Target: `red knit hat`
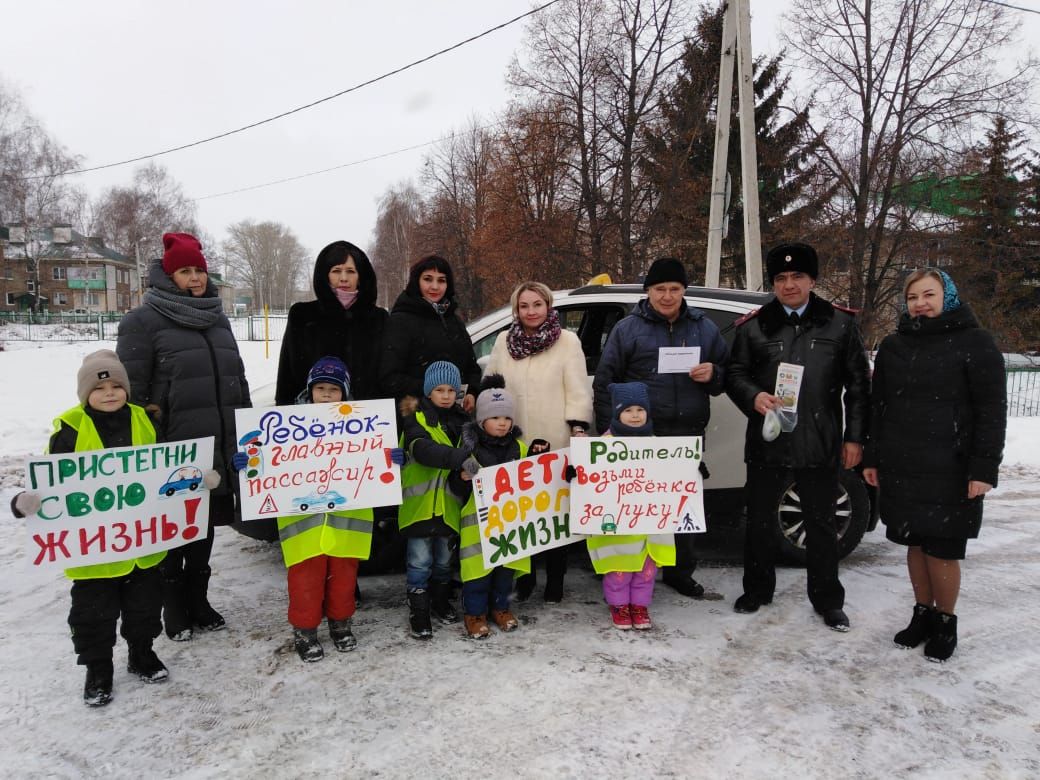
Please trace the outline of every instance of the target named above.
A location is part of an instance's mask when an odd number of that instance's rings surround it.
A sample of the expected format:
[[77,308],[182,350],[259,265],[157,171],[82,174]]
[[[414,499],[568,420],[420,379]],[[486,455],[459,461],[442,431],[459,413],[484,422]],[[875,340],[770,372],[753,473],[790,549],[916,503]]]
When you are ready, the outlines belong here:
[[201,245],[197,238],[190,234],[184,233],[164,233],[163,238],[164,252],[162,260],[162,268],[167,275],[171,275],[179,269],[188,266],[193,266],[208,272],[206,260],[201,251]]

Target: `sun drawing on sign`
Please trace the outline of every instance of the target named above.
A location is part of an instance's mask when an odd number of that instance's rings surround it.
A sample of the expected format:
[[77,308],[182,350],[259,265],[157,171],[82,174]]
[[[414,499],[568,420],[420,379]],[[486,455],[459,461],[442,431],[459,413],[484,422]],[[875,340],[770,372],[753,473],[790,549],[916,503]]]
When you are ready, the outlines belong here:
[[357,410],[361,409],[362,407],[355,404],[347,403],[342,403],[335,405],[333,412],[333,416],[340,418],[346,418],[352,415]]

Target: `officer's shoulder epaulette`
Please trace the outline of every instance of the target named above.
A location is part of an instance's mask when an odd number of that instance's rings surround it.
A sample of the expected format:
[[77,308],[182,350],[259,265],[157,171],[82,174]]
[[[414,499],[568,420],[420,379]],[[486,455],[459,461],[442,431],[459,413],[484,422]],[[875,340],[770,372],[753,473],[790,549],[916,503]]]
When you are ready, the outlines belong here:
[[749,321],[758,315],[761,310],[761,306],[747,313],[735,321],[734,327],[738,327]]
[[836,309],[840,311],[844,312],[854,317],[858,316],[861,310],[853,308],[840,305],[836,303],[832,302],[832,306]]

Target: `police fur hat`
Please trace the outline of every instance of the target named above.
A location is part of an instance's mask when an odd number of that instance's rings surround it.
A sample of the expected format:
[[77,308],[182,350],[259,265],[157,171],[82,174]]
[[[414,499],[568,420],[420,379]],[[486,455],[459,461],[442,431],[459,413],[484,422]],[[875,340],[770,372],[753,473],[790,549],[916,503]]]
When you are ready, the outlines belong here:
[[772,286],[775,276],[781,273],[794,271],[808,274],[812,279],[816,280],[819,270],[819,263],[817,254],[814,248],[808,244],[795,242],[781,244],[774,247],[769,251],[766,257],[766,263],[768,282]]

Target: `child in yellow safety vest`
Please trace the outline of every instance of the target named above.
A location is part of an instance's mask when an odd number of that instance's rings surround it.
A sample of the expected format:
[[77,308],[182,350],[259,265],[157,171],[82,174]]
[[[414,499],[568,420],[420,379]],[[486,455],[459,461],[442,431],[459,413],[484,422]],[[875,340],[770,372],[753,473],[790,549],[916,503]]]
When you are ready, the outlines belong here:
[[[586,543],[596,574],[603,574],[603,592],[610,611],[614,627],[621,630],[635,629],[646,630],[652,627],[648,609],[652,601],[657,567],[675,564],[674,534],[656,534],[652,535],[619,535],[589,536]],[[610,384],[613,416],[610,429],[602,435],[630,436],[653,436],[648,388],[640,382]]]
[[[288,619],[293,629],[293,645],[303,662],[317,662],[325,656],[316,631],[323,617],[327,617],[329,635],[337,652],[350,652],[358,643],[352,632],[352,618],[356,610],[355,591],[359,562],[370,557],[373,517],[371,507],[277,518],[277,522],[284,561],[287,567]],[[318,360],[309,371],[303,403],[334,403],[350,400],[349,375],[346,365],[339,358],[327,356]],[[246,453],[237,453],[233,461],[236,469],[245,468],[247,461]],[[403,463],[403,453],[395,448],[390,451],[393,462]]]
[[[78,664],[87,667],[83,699],[88,706],[104,706],[112,700],[114,651],[117,620],[122,619],[120,631],[128,646],[127,671],[148,683],[166,682],[168,670],[152,649],[153,640],[161,633],[162,588],[158,565],[166,556],[165,550],[136,558],[67,568],[64,574],[73,581],[68,621]],[[131,390],[127,372],[114,351],[101,349],[86,356],[77,376],[79,404],[58,416],[47,450],[50,454],[81,452],[107,448],[154,444],[157,439],[155,427],[144,408],[127,402]],[[39,513],[42,495],[25,490],[14,497],[11,509],[17,518]],[[220,484],[219,474],[211,469],[202,476],[205,488],[212,489]]]
[[469,453],[458,448],[462,429],[470,418],[457,402],[461,395],[461,373],[455,365],[447,361],[435,361],[428,366],[424,375],[424,397],[417,402],[411,397],[402,400],[400,407],[402,418],[402,445],[409,458],[402,472],[403,502],[397,515],[401,534],[407,539],[406,576],[410,636],[426,641],[432,638],[431,612],[444,625],[458,623],[458,615],[452,603],[451,590],[451,560],[459,529],[460,501],[447,489],[449,474],[460,467]]
[[460,569],[463,582],[462,593],[465,627],[469,638],[482,639],[490,634],[487,619],[488,608],[499,631],[508,632],[518,628],[518,621],[509,609],[514,577],[531,572],[531,563],[528,557],[489,569],[485,568],[481,549],[479,524],[471,480],[481,468],[506,463],[526,457],[529,448],[520,438],[522,431],[513,423],[515,402],[506,389],[501,375],[491,374],[482,381],[475,409],[476,421],[466,425],[463,430],[462,448],[472,453],[458,473],[453,473],[451,483],[452,490],[468,498],[462,509],[460,528]]

